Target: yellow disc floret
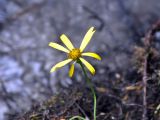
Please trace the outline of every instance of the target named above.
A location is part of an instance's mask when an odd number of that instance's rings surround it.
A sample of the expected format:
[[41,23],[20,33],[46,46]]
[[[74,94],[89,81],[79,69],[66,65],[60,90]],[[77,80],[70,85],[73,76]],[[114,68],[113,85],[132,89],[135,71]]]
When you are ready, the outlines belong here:
[[80,49],[76,48],[72,49],[68,54],[68,57],[69,59],[78,60],[79,57],[80,59],[81,55]]

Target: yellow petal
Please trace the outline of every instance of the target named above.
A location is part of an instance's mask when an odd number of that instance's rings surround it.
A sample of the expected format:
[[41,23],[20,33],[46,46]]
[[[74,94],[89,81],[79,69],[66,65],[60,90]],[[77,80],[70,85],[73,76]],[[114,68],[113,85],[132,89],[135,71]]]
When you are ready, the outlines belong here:
[[96,30],[95,31],[94,27],[91,27],[85,35],[81,44],[80,47],[81,52],[83,52],[83,51],[87,45],[90,41],[92,37]]
[[51,68],[50,72],[53,72],[59,68],[62,67],[72,61],[72,59],[67,59],[65,60],[60,62],[55,65]]
[[93,75],[95,74],[95,70],[93,66],[88,62],[84,59],[82,58],[80,58],[81,61],[87,68]]
[[74,64],[72,64],[69,71],[69,76],[72,77],[74,73]]
[[91,52],[88,52],[80,54],[83,56],[87,56],[92,57],[96,59],[101,60],[101,58],[98,54]]
[[66,46],[69,50],[75,49],[74,48],[74,47],[70,40],[69,39],[65,34],[62,34],[60,37],[60,38],[62,41]]
[[50,42],[49,45],[51,47],[64,52],[69,53],[69,50],[68,50],[62,46],[56,43],[52,42]]

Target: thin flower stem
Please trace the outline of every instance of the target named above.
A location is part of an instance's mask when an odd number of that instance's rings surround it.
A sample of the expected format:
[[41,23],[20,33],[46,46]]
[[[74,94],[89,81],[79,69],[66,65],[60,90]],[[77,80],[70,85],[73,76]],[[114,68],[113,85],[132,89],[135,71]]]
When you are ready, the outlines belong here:
[[96,105],[97,107],[96,103],[97,105],[96,95],[92,84],[88,76],[87,77],[87,73],[81,61],[80,60],[76,61],[79,63],[81,67],[87,82],[87,83],[89,86],[93,95],[94,101],[94,120],[96,120]]

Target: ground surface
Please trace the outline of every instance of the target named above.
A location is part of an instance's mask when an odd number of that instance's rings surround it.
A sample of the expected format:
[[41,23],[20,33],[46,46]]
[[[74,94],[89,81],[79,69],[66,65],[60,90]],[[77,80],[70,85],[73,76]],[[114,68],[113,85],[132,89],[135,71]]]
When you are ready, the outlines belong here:
[[[97,31],[86,50],[99,53],[102,57],[102,61],[98,62],[91,59],[87,59],[96,67],[96,75],[91,78],[96,88],[99,102],[98,103],[98,119],[112,119],[113,116],[116,119],[141,120],[143,100],[143,88],[140,87],[126,88],[127,86],[136,85],[141,85],[143,74],[143,58],[139,57],[144,55],[144,37],[151,28],[151,27],[159,18],[160,4],[159,0],[100,0],[98,3],[97,0],[81,0],[79,1],[71,0],[6,0],[1,0],[0,3],[0,55],[0,104],[1,110],[0,115],[0,119],[9,119],[6,117],[4,118],[4,113],[12,119],[13,117],[28,111],[31,113],[36,109],[31,110],[30,107],[36,105],[42,103],[61,91],[65,92],[72,90],[74,95],[75,88],[77,88],[80,93],[84,93],[83,98],[87,100],[82,102],[81,97],[77,99],[77,104],[81,106],[89,117],[91,117],[92,109],[92,97],[87,95],[91,93],[85,86],[83,90],[78,88],[85,85],[85,83],[81,71],[77,66],[75,75],[72,80],[68,76],[68,66],[52,74],[49,73],[50,68],[57,62],[65,59],[65,55],[48,47],[48,43],[51,41],[55,41],[61,43],[58,36],[64,33],[68,35],[76,46],[79,46],[85,33],[90,26],[95,26]],[[152,118],[157,119],[159,118],[153,114],[160,101],[159,94],[158,74],[159,68],[158,63],[159,57],[155,61],[150,61],[153,66],[151,73],[152,78],[147,85],[147,90],[148,116],[150,120]],[[60,107],[59,111],[66,109],[73,112],[59,115],[63,117],[79,114],[84,115],[77,106],[72,105],[73,108],[68,107],[71,103],[65,102],[66,106],[60,103]],[[159,34],[158,29],[154,36],[156,36],[156,43],[154,43],[155,53],[159,54]],[[87,111],[81,103],[91,106],[87,113]],[[45,114],[45,110],[34,111],[34,113]],[[72,97],[70,97],[66,100],[73,102]],[[46,113],[48,115],[52,115],[54,112]],[[66,98],[65,94],[59,96]],[[53,104],[54,110],[58,108]],[[27,113],[27,117],[31,116],[31,114]],[[39,105],[36,107],[41,108]]]

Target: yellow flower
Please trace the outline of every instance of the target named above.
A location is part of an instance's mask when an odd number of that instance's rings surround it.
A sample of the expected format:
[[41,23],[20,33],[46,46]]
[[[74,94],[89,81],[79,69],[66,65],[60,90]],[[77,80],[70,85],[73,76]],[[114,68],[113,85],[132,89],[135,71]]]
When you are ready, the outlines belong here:
[[67,48],[64,47],[56,43],[52,42],[49,43],[49,46],[56,49],[67,53],[68,58],[65,60],[58,63],[51,68],[50,72],[53,72],[59,68],[63,67],[64,66],[72,61],[74,62],[71,65],[69,72],[69,76],[72,77],[74,72],[74,64],[79,60],[84,64],[93,75],[95,74],[95,70],[93,66],[83,58],[81,57],[86,56],[92,57],[96,59],[101,60],[101,58],[98,54],[91,52],[83,52],[87,45],[90,41],[92,37],[96,30],[95,31],[94,27],[91,27],[88,31],[84,37],[82,42],[80,46],[80,48],[75,48],[67,36],[63,34],[60,37],[60,38]]

